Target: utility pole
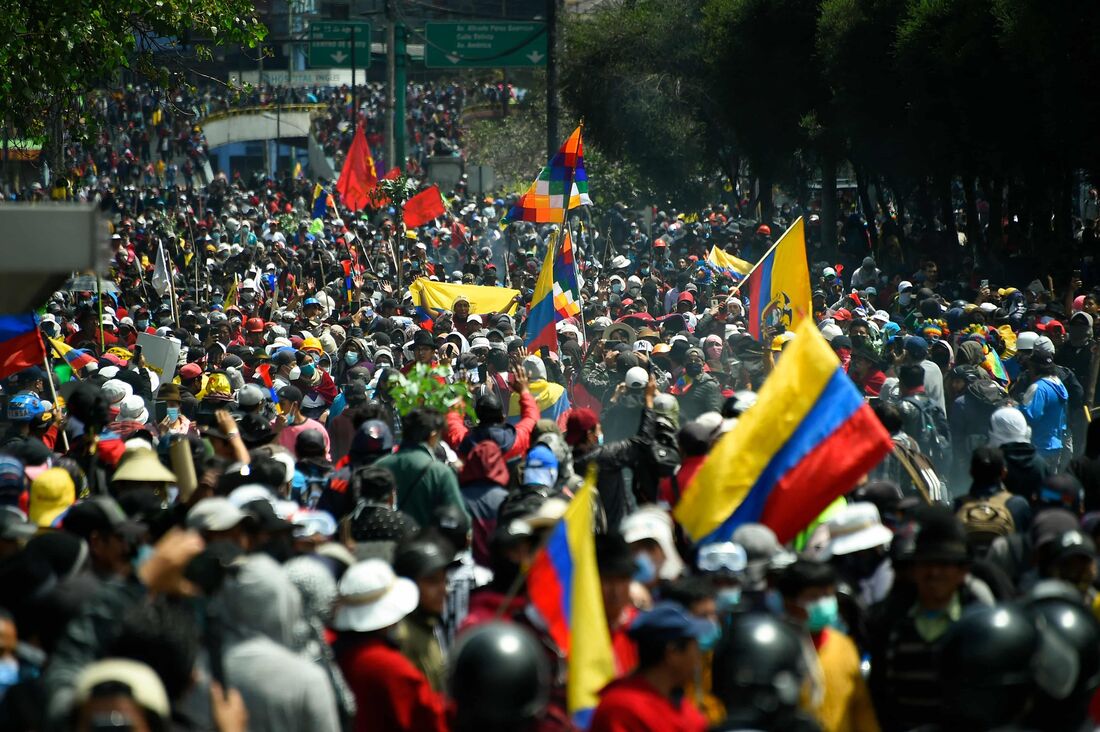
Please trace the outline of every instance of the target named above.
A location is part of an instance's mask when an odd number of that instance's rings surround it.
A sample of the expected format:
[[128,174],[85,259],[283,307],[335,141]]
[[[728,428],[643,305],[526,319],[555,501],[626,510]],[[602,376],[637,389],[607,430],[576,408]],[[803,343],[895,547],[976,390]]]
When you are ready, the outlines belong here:
[[[357,129],[358,121],[358,109],[356,93],[356,68],[355,35],[356,27],[353,23],[350,27],[351,70],[351,89],[352,115],[352,128],[353,136]],[[368,38],[368,50],[370,44]]]
[[406,92],[407,32],[403,23],[398,22],[393,25],[393,35],[395,44],[394,101],[394,163],[388,167],[398,166],[401,170],[405,171],[406,139]]
[[396,158],[395,133],[395,109],[396,105],[395,84],[396,80],[395,57],[395,0],[385,0],[385,11],[387,23],[386,40],[386,67],[387,71],[386,92],[385,149],[385,164],[387,168],[393,168]]
[[547,0],[547,65],[546,69],[547,89],[547,160],[552,159],[560,144],[558,129],[559,105],[558,90],[559,84],[558,61],[558,26],[559,0]]

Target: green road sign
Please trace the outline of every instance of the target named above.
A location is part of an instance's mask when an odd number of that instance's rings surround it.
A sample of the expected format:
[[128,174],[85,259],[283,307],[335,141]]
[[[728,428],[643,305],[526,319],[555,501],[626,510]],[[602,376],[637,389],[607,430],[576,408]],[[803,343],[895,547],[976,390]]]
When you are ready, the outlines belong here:
[[528,67],[545,65],[547,52],[546,24],[539,22],[502,22],[425,22],[425,64],[429,67]]
[[[341,21],[337,22],[314,21],[310,28],[309,65],[313,68],[351,68],[354,60],[354,66],[361,69],[368,68],[370,61],[371,27],[370,23],[359,21]],[[354,58],[352,50],[352,40],[354,28]]]

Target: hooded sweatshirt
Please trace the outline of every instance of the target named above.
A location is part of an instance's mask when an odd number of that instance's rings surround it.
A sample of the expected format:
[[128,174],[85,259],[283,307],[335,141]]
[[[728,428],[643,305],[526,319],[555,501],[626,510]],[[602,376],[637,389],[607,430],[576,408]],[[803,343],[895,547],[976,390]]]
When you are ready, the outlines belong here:
[[300,729],[339,732],[340,726],[335,696],[330,680],[320,666],[291,649],[301,636],[298,625],[305,622],[299,593],[279,565],[267,555],[252,555],[241,567],[236,578],[228,581],[221,592],[219,602],[225,625],[224,667],[228,683],[239,690],[248,709],[250,730]]
[[506,489],[510,476],[499,446],[493,440],[486,440],[476,444],[467,456],[462,471],[459,476],[460,489],[468,511],[472,518],[472,550],[475,561],[482,566],[489,566],[489,540],[496,528],[499,508],[509,494]]
[[1061,451],[1066,427],[1068,396],[1068,391],[1059,378],[1055,376],[1045,376],[1035,381],[1024,394],[1021,409],[1032,428],[1032,443],[1041,454],[1049,455]]

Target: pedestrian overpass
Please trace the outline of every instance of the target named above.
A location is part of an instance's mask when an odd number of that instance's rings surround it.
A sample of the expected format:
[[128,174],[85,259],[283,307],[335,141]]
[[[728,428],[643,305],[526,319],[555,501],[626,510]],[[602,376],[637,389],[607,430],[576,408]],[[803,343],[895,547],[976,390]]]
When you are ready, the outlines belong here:
[[[312,116],[322,114],[327,107],[322,104],[286,104],[235,108],[209,115],[198,121],[206,138],[210,158],[217,161],[218,170],[229,174],[233,158],[254,157],[258,149],[265,160],[273,161],[281,157],[300,161],[311,177],[335,178],[332,161],[326,157],[313,135],[311,125]],[[305,157],[299,154],[303,148],[306,152]]]

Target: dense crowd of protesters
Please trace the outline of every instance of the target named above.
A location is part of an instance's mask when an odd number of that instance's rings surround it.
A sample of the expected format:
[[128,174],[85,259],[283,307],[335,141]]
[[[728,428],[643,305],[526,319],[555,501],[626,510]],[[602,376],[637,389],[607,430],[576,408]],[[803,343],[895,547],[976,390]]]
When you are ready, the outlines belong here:
[[[57,369],[27,368],[4,382],[0,474],[0,729],[421,730],[574,729],[566,707],[566,656],[529,600],[524,574],[588,472],[596,467],[596,561],[616,671],[591,720],[591,730],[1090,729],[1100,674],[1096,542],[1100,529],[1100,435],[1091,420],[1098,380],[1099,279],[1068,242],[1059,273],[1010,279],[1012,269],[946,248],[932,224],[880,214],[875,245],[858,213],[843,222],[838,249],[825,249],[816,210],[789,203],[766,222],[740,214],[748,206],[717,204],[689,213],[618,205],[590,217],[570,216],[583,311],[557,325],[559,349],[527,352],[527,309],[554,225],[499,224],[515,196],[476,200],[460,186],[447,194],[448,214],[408,231],[390,207],[353,214],[339,206],[313,221],[312,180],[219,178],[204,187],[139,171],[147,162],[205,155],[201,129],[159,110],[156,93],[130,90],[103,98],[110,133],[76,158],[95,168],[70,194],[99,202],[112,228],[111,291],[61,290],[42,305],[41,332],[74,350],[50,349]],[[892,437],[894,452],[786,546],[763,524],[742,524],[727,541],[692,546],[670,514],[714,444],[737,424],[795,336],[781,322],[767,322],[763,339],[749,337],[738,277],[707,263],[712,246],[754,263],[799,214],[808,219],[813,321]],[[437,154],[459,142],[456,115],[470,94],[455,85],[411,90],[409,114]],[[469,297],[434,309],[407,290],[414,279],[516,289],[508,308],[472,313]],[[335,155],[347,147],[345,91],[312,96],[330,107],[318,128]],[[181,349],[170,377],[139,348],[139,333],[168,339]],[[411,394],[439,389],[465,395],[444,407],[407,406]],[[160,250],[171,268],[171,287],[158,289],[154,278]],[[360,99],[372,121],[382,96],[370,86]],[[1096,206],[1082,211],[1082,242],[1095,233]],[[219,99],[177,98],[177,105],[216,107]],[[162,125],[157,141],[132,132]]]

